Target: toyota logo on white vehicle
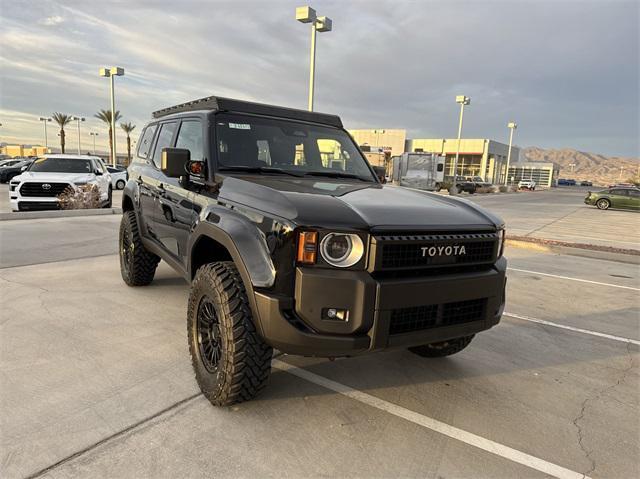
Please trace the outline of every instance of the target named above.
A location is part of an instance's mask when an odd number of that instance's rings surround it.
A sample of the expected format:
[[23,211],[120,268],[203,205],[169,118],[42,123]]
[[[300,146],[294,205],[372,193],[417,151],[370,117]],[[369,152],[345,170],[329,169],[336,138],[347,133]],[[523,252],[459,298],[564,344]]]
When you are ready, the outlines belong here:
[[42,185],[42,189],[45,190],[49,190],[51,189],[51,185],[47,183],[43,183]]
[[459,256],[466,255],[466,250],[465,245],[451,245],[447,246],[428,246],[420,248],[422,252],[422,257],[449,256]]

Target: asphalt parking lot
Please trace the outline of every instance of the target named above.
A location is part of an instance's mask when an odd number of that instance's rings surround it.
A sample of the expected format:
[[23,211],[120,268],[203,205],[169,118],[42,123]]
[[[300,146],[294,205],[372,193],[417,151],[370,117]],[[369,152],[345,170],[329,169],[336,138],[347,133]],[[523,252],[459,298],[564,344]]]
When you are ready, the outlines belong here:
[[[451,358],[426,360],[403,350],[334,361],[286,356],[276,357],[270,386],[257,400],[227,409],[215,409],[199,393],[191,369],[186,341],[185,311],[188,286],[162,263],[151,287],[127,288],[120,278],[115,241],[119,215],[95,217],[8,221],[0,222],[1,325],[0,330],[1,471],[3,477],[347,477],[638,477],[640,473],[640,386],[638,365],[640,338],[640,268],[633,264],[511,248],[505,252],[510,261],[507,313],[499,326],[477,336],[469,348]],[[527,197],[551,206],[542,210],[570,217],[572,208],[584,209],[561,192],[514,195],[525,205],[485,205],[504,216],[510,228],[525,230],[537,220]],[[600,218],[626,222],[630,239],[639,217],[633,212],[599,212]],[[605,243],[612,238],[606,229],[591,234]],[[563,220],[547,217],[547,229]],[[522,224],[510,218],[521,210]],[[476,200],[491,203],[496,198],[486,196]]]

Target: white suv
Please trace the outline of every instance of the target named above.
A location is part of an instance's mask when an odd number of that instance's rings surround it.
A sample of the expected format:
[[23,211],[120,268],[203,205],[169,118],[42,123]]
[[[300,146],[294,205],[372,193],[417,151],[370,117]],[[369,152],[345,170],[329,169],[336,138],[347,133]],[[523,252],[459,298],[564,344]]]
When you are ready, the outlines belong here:
[[99,157],[83,155],[50,154],[36,160],[19,175],[10,180],[10,203],[13,211],[45,210],[59,208],[58,196],[70,187],[76,190],[82,185],[92,184],[98,187],[101,205],[106,208],[110,208],[112,204],[112,192],[111,177],[104,163]]
[[536,185],[535,181],[531,180],[520,180],[518,184],[518,189],[527,189],[531,191],[535,190]]

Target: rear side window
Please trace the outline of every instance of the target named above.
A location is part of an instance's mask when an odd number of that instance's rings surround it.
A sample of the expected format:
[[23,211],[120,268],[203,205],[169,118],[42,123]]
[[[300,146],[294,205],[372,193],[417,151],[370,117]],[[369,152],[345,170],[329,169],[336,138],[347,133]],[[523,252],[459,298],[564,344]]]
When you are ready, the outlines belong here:
[[145,129],[140,138],[137,151],[137,157],[144,159],[148,158],[148,157],[152,143],[153,137],[157,128],[157,124],[153,124],[155,125],[150,125]]
[[177,126],[177,122],[168,122],[161,125],[156,144],[154,152],[153,161],[156,167],[159,168],[161,167],[161,157],[162,149],[167,147],[171,147],[174,134]]
[[627,196],[627,190],[621,189],[615,189],[610,191],[612,195]]

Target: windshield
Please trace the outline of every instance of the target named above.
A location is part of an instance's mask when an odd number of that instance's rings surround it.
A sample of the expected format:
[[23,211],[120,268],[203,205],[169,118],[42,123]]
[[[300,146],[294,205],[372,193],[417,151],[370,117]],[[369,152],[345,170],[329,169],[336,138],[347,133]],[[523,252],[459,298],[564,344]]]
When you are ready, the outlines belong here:
[[372,182],[376,181],[368,165],[358,149],[346,132],[336,128],[291,121],[232,114],[221,114],[216,117],[216,132],[219,170],[231,169],[261,171],[269,173],[292,174],[296,176],[323,176],[341,178],[354,178]]
[[49,172],[72,173],[93,173],[91,161],[87,159],[63,158],[57,157],[55,158],[42,158],[35,161],[28,170],[32,172]]

